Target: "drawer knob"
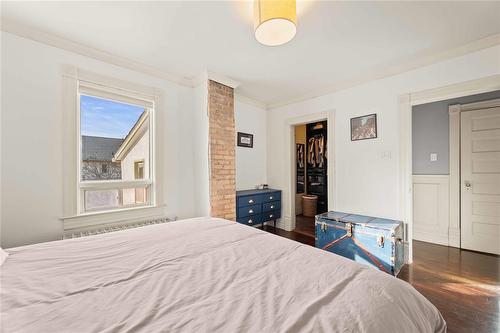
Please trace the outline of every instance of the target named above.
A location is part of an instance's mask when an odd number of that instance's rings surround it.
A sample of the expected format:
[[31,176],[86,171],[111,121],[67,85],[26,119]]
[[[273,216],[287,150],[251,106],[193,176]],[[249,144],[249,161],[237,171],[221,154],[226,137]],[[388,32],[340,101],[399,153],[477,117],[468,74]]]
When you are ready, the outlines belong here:
[[251,218],[248,222],[248,224],[252,224],[253,222],[253,220]]
[[269,214],[271,215],[268,217],[272,218],[273,216],[273,214]]
[[273,196],[269,196],[271,197],[268,199],[272,200],[273,198]]
[[271,205],[270,208],[273,209],[274,207],[274,205]]
[[254,201],[255,200],[251,199],[247,202],[251,204],[252,203],[254,203]]
[[250,208],[249,213],[253,213],[254,212],[252,208],[251,210]]

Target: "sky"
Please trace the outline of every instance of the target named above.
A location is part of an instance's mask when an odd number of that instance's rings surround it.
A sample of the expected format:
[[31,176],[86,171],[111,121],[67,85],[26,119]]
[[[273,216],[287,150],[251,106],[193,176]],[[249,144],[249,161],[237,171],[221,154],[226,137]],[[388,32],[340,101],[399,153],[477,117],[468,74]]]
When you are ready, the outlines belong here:
[[81,135],[90,136],[108,137],[124,139],[144,111],[143,107],[112,101],[90,96],[81,95],[80,103],[81,125]]

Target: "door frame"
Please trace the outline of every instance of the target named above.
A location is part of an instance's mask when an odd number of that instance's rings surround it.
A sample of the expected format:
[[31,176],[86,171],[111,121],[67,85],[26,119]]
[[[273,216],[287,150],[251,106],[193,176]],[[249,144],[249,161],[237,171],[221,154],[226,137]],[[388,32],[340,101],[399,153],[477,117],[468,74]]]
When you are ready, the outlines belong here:
[[[419,91],[411,92],[399,95],[398,100],[400,119],[400,187],[401,205],[400,209],[405,223],[405,235],[407,247],[405,253],[407,253],[406,261],[410,264],[413,260],[412,237],[413,217],[412,152],[412,107],[418,105],[439,101],[460,97],[500,90],[500,74],[495,75],[445,86]],[[450,214],[450,226],[452,216]],[[450,184],[454,183],[450,179]]]
[[290,208],[289,212],[285,211],[284,224],[283,226],[285,230],[290,231],[294,230],[296,225],[295,206],[296,178],[296,164],[295,130],[295,126],[321,121],[327,121],[327,191],[328,199],[327,210],[333,209],[335,200],[334,199],[336,182],[335,181],[335,138],[334,134],[335,114],[335,110],[329,110],[327,111],[290,118],[286,119],[286,128],[285,147],[290,147],[286,151],[286,155],[285,159],[288,163],[289,167],[286,168],[287,172],[287,185],[285,191],[289,194],[287,198],[288,204]]

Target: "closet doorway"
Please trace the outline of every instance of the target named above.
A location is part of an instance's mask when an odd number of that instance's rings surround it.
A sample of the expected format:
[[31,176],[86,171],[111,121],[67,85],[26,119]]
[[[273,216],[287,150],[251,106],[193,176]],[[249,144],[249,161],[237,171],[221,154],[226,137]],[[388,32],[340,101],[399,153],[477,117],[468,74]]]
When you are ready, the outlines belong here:
[[314,216],[328,210],[328,178],[327,141],[328,139],[327,120],[308,123],[294,126],[295,147],[295,232],[315,237],[315,225]]

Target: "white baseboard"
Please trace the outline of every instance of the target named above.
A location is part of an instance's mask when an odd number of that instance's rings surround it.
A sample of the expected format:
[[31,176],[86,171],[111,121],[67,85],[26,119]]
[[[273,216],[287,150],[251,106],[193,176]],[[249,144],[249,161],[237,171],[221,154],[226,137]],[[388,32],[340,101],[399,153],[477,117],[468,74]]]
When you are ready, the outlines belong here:
[[460,248],[460,229],[452,228],[450,226],[449,233],[449,238],[448,245],[453,247]]

